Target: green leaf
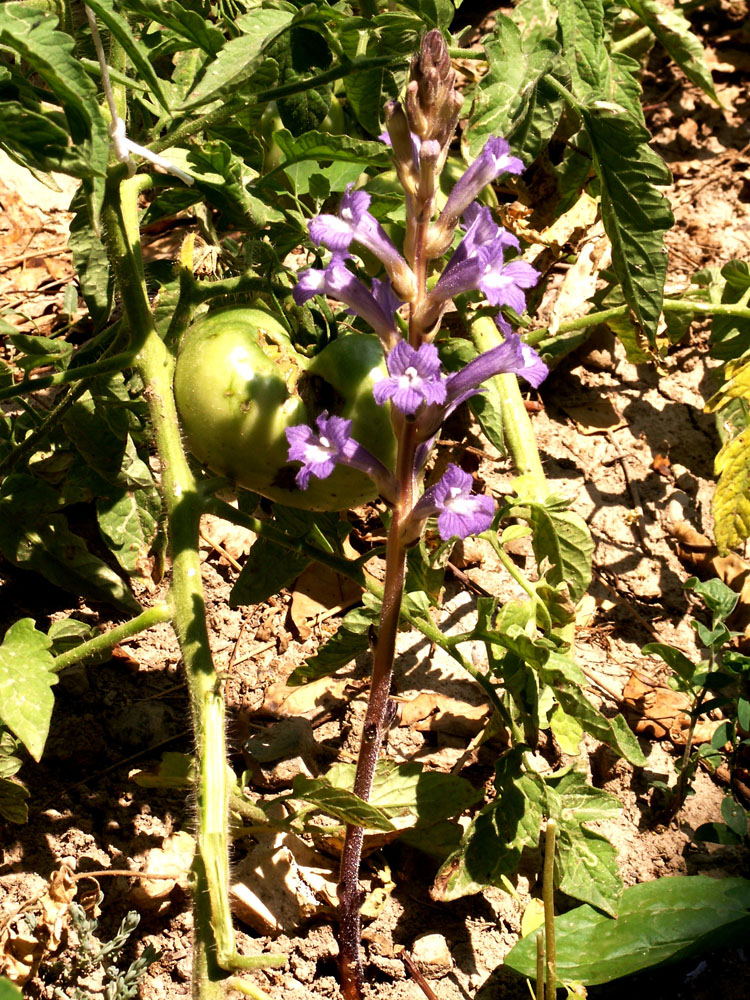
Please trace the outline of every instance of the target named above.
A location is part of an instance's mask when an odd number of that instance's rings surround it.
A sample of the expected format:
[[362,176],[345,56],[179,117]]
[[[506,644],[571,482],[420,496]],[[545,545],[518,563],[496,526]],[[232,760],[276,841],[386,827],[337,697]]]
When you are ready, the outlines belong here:
[[14,362],[27,374],[35,368],[50,365],[60,369],[66,368],[73,349],[71,344],[64,340],[42,336],[22,334],[14,331],[6,334],[8,341],[23,355]]
[[551,568],[546,574],[547,581],[554,586],[566,582],[572,601],[578,601],[586,592],[591,581],[591,562],[594,544],[585,521],[578,514],[559,508],[559,498],[552,497],[544,504],[519,500],[523,507],[519,512],[528,522],[532,528],[532,544],[538,565],[546,558],[551,564]]
[[578,755],[580,751],[580,743],[583,736],[583,728],[576,718],[565,713],[561,706],[557,705],[551,715],[549,721],[552,732],[564,753],[574,756]]
[[679,676],[685,681],[690,682],[696,669],[696,665],[682,652],[667,644],[656,642],[646,644],[641,651],[644,655],[657,655]]
[[313,131],[297,137],[292,136],[285,128],[275,133],[274,138],[285,158],[281,168],[285,168],[295,163],[307,160],[320,161],[339,161],[362,164],[376,168],[386,168],[390,165],[389,154],[383,143],[357,139],[344,135],[335,135]]
[[556,885],[566,894],[590,904],[615,917],[623,887],[617,863],[617,849],[600,833],[589,829],[582,824],[615,817],[622,812],[622,804],[615,796],[589,785],[581,773],[573,771],[558,778],[553,777],[545,780],[547,791],[547,815],[559,823],[555,854]]
[[521,751],[514,750],[498,763],[496,778],[497,796],[481,810],[467,829],[459,849],[448,858],[439,871],[431,895],[439,901],[450,901],[480,891],[490,885],[502,885],[502,878],[516,873],[523,848],[537,845],[544,816],[545,792],[543,783],[537,776],[521,772]]
[[178,752],[165,752],[162,756],[160,763],[153,771],[139,771],[133,778],[134,782],[141,787],[148,788],[190,788],[194,786],[195,780],[195,763],[192,756]]
[[271,541],[260,537],[252,546],[248,557],[231,591],[229,599],[230,607],[259,604],[289,585],[307,568],[311,561],[310,557],[292,553]]
[[224,43],[224,36],[221,30],[214,26],[195,11],[174,0],[121,0],[120,6],[135,14],[162,25],[211,56],[215,56]]
[[110,429],[107,418],[115,419],[114,407],[108,407],[107,403],[86,393],[70,408],[63,421],[63,427],[76,450],[91,468],[108,483],[124,489],[142,489],[154,486],[153,478],[147,465],[138,455],[132,439],[128,433],[121,437]]
[[[100,108],[96,88],[75,56],[73,39],[65,33],[57,30],[57,20],[54,16],[19,2],[0,4],[0,47],[16,53],[25,61],[28,69],[37,74],[46,82],[64,112],[73,145],[80,147],[79,155],[89,161],[88,175],[104,175],[109,154],[109,138],[105,121]],[[3,134],[2,146],[12,154],[15,148],[12,132]],[[98,221],[98,208],[103,191],[98,189],[93,217]]]
[[554,132],[563,108],[561,96],[545,84],[544,78],[553,68],[559,56],[560,46],[553,36],[523,37],[519,28],[509,17],[498,15],[492,37],[483,42],[489,63],[489,69],[474,92],[468,130],[465,134],[470,157],[476,157],[490,135],[500,135],[508,139],[515,151],[527,161],[533,160]]
[[649,132],[638,123],[615,108],[594,105],[580,109],[591,144],[593,162],[601,187],[602,220],[612,246],[613,267],[634,320],[649,343],[655,345],[658,322],[661,315],[667,260],[663,237],[673,224],[673,216],[668,200],[657,188],[670,183],[670,173],[663,160],[648,146]]
[[588,97],[592,92],[598,95],[602,85],[602,68],[605,59],[603,42],[604,28],[604,12],[602,0],[558,0],[559,19],[565,57],[572,74],[575,96],[582,99]]
[[378,618],[378,610],[372,606],[352,609],[343,618],[337,632],[320,647],[315,655],[294,670],[286,682],[292,686],[306,683],[332,674],[368,649],[370,628],[374,626]]
[[[380,761],[377,766],[376,773],[369,801],[391,819],[408,816],[416,827],[434,824],[458,815],[481,798],[481,794],[466,779],[436,771],[425,771],[422,763],[410,762],[399,764],[387,761]],[[338,787],[351,788],[354,782],[355,766],[347,764],[337,764],[332,767],[326,776],[327,780]]]
[[701,581],[692,576],[685,584],[685,589],[690,589],[702,598],[707,608],[711,611],[714,618],[714,624],[724,621],[734,610],[739,599],[739,594],[717,578]]
[[88,207],[82,192],[78,191],[71,202],[71,209],[75,214],[70,226],[69,241],[73,256],[73,264],[78,277],[79,288],[88,308],[95,328],[100,329],[109,318],[112,308],[114,292],[114,281],[104,244],[92,225]]
[[326,778],[309,778],[299,773],[294,779],[292,787],[293,796],[311,803],[327,814],[332,816],[344,823],[371,829],[391,832],[395,829],[394,825],[382,810],[358,797],[352,792],[340,787],[334,787]]
[[448,29],[455,13],[455,8],[451,0],[402,0],[400,5],[415,12],[427,28],[437,28],[443,30]]
[[540,677],[552,689],[556,699],[566,713],[578,719],[584,730],[602,742],[606,743],[636,766],[645,766],[646,760],[635,737],[621,715],[607,720],[584,695],[585,678],[581,670],[573,661],[562,655],[553,652],[539,668]]
[[15,474],[7,477],[0,490],[0,552],[11,562],[20,568],[39,573],[52,583],[79,596],[112,603],[130,612],[140,613],[142,609],[119,576],[100,559],[90,553],[83,539],[71,532],[63,515],[50,512],[50,494],[54,505],[57,495],[29,475]]
[[294,11],[274,8],[256,8],[235,20],[236,27],[243,33],[226,41],[209,65],[204,74],[188,96],[188,100],[181,110],[192,109],[211,100],[226,96],[239,88],[252,76],[265,52],[272,44],[289,26],[294,16]]
[[256,177],[249,170],[239,156],[235,155],[223,140],[213,139],[188,148],[170,147],[169,160],[193,178],[196,186],[228,219],[244,227],[250,222],[253,226],[262,227],[269,221],[278,221],[282,217],[274,209],[268,208],[256,197],[247,190],[247,185]]
[[[588,986],[609,982],[668,961],[675,961],[715,948],[741,941],[750,930],[750,882],[742,878],[668,877],[624,889],[617,917],[614,921],[586,904],[554,919],[557,950],[557,973],[559,981],[578,981]],[[536,974],[536,940],[531,934],[517,944],[505,959],[505,965],[522,975],[533,979]]]
[[12,983],[6,977],[0,977],[0,1000],[22,1000],[22,991]]
[[688,79],[702,90],[721,107],[722,103],[715,89],[711,73],[705,59],[705,51],[700,40],[692,31],[688,21],[681,9],[668,7],[657,0],[625,0],[627,5],[653,33]]
[[730,795],[726,795],[722,801],[721,806],[721,811],[722,817],[728,828],[740,838],[746,838],[748,831],[748,815],[745,809]]
[[698,842],[712,843],[726,846],[735,846],[742,843],[742,838],[732,831],[729,827],[722,823],[716,822],[702,824],[694,831],[693,838]]
[[147,490],[125,490],[97,499],[97,519],[102,536],[122,568],[131,576],[150,577],[148,557],[157,532],[161,508],[160,496],[155,487]]
[[[29,793],[27,788],[19,782],[0,777],[0,814],[6,821],[18,824],[25,824],[28,820],[28,803]],[[5,996],[2,980],[0,982],[0,1000]],[[21,997],[21,992],[12,996]]]
[[[48,636],[52,644],[51,650],[55,656],[77,646],[93,637],[91,626],[73,618],[65,618],[53,623],[48,630]],[[106,653],[108,659],[110,654]]]
[[57,676],[52,672],[53,658],[50,652],[51,640],[43,633],[36,631],[32,618],[26,618],[18,621],[8,629],[0,649],[0,716],[3,722],[25,746],[35,760],[40,760],[47,737],[54,703],[51,687],[57,683]]

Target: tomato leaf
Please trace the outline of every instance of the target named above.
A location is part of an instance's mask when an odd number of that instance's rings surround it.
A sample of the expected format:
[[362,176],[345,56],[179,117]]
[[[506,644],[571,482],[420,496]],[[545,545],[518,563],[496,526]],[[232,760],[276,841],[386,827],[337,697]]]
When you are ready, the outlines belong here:
[[701,89],[717,104],[723,106],[716,91],[712,76],[705,59],[705,50],[700,40],[692,31],[688,20],[680,9],[668,7],[657,0],[625,0],[626,4],[654,34],[689,80]]
[[121,0],[120,6],[137,15],[164,26],[172,31],[178,36],[210,55],[214,57],[224,43],[224,36],[221,30],[213,25],[199,14],[175,0]]
[[103,538],[121,566],[129,576],[149,577],[150,572],[147,560],[156,536],[161,512],[161,500],[156,488],[117,491],[97,500],[97,519]]
[[602,220],[611,243],[613,268],[633,318],[640,328],[640,334],[655,346],[657,327],[661,313],[668,256],[664,247],[664,234],[673,224],[673,215],[668,200],[657,188],[670,183],[670,173],[660,156],[648,147],[649,133],[636,120],[610,107],[592,106],[581,109],[584,125],[590,139],[593,162],[600,183]]
[[0,647],[0,716],[4,724],[18,737],[35,760],[40,761],[47,737],[54,703],[51,687],[57,683],[57,677],[52,671],[54,661],[50,652],[51,640],[43,633],[36,631],[32,618],[26,618],[18,621],[9,628]]
[[[612,919],[585,905],[555,918],[558,981],[581,981],[586,987],[608,982],[669,961],[674,961],[742,940],[750,930],[750,881],[738,878],[713,878],[705,876],[667,877],[627,888],[623,891],[617,919]],[[517,943],[503,963],[522,975],[533,979],[536,974],[536,940],[533,934]]]
[[605,63],[603,40],[604,26],[604,12],[602,0],[559,0],[558,7],[563,49],[567,64],[571,71],[576,96],[583,98],[594,92],[598,94],[602,85],[603,70]]
[[394,831],[394,825],[381,809],[363,800],[350,791],[333,785],[325,778],[309,778],[299,773],[294,779],[292,789],[294,796],[317,806],[320,810],[344,823],[371,829],[386,831]]

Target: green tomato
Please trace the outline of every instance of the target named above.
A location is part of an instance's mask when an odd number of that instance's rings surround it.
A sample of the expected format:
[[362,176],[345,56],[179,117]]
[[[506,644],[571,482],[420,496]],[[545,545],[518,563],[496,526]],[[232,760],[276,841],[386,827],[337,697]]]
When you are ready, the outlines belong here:
[[376,405],[371,393],[374,381],[387,375],[381,345],[375,335],[352,333],[331,342],[312,361],[296,352],[284,327],[270,312],[244,305],[215,312],[193,324],[181,342],[175,376],[175,394],[188,448],[197,460],[245,488],[286,505],[314,510],[344,510],[374,499],[377,493],[371,479],[357,470],[339,466],[324,480],[312,478],[307,490],[300,490],[294,481],[300,463],[287,463],[286,427],[304,423],[314,426],[315,417],[324,410],[352,420],[352,436],[390,468],[395,462],[396,444],[387,409]]

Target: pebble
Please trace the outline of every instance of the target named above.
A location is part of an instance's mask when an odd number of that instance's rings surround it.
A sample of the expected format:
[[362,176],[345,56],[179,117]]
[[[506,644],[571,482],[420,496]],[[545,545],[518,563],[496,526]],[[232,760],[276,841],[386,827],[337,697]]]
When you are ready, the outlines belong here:
[[413,959],[426,975],[441,976],[446,974],[452,968],[453,962],[446,938],[441,934],[433,932],[423,934],[417,937],[413,943],[411,951]]

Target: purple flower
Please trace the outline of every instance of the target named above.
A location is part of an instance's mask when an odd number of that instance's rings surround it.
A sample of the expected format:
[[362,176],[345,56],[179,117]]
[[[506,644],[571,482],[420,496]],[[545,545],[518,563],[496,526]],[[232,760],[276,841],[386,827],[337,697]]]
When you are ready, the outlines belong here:
[[495,512],[495,501],[490,497],[472,492],[472,477],[454,464],[449,464],[443,478],[425,493],[413,510],[413,518],[418,521],[437,515],[439,535],[445,541],[454,537],[465,538],[470,535],[480,533],[490,528]]
[[411,269],[386,234],[382,227],[368,210],[371,200],[370,195],[362,190],[354,190],[350,184],[342,198],[338,215],[321,214],[311,220],[308,227],[312,239],[318,244],[323,244],[335,252],[347,251],[352,241],[358,242],[381,260],[399,293],[410,300],[415,288],[415,279]]
[[437,317],[444,303],[459,294],[474,290],[480,290],[492,305],[501,306],[508,305],[519,314],[524,311],[526,304],[524,290],[536,284],[540,274],[530,265],[521,260],[504,261],[506,247],[515,245],[515,239],[507,231],[498,229],[498,235],[487,242],[480,241],[487,233],[487,221],[485,217],[478,215],[451,259],[435,287],[428,295],[424,307],[423,325],[429,326],[433,316]]
[[431,344],[422,344],[417,350],[403,340],[398,342],[386,359],[387,366],[390,377],[381,380],[374,385],[373,394],[376,402],[381,405],[390,398],[397,409],[408,415],[413,415],[423,404],[441,405],[446,400],[446,387],[440,374],[440,361],[437,349]]
[[[445,399],[442,405],[433,405],[424,409],[417,418],[418,437],[422,441],[430,440],[444,421],[462,402],[481,391],[481,384],[498,374],[515,374],[525,378],[535,389],[548,374],[548,369],[535,350],[522,342],[519,334],[509,334],[504,342],[474,358],[459,371],[449,376],[445,381]],[[420,453],[421,461],[426,460],[426,454]]]
[[367,474],[374,482],[382,496],[391,503],[395,502],[398,490],[394,476],[368,451],[351,436],[352,421],[334,415],[330,416],[325,410],[316,420],[318,433],[306,425],[297,425],[285,429],[288,445],[288,462],[302,462],[302,468],[297,472],[295,480],[300,489],[307,489],[311,476],[322,479],[329,477],[337,464],[349,466]]
[[522,160],[510,155],[508,142],[499,137],[489,137],[482,151],[457,182],[452,191],[438,220],[438,227],[452,231],[458,219],[486,186],[503,173],[520,174],[524,170]]
[[335,252],[325,270],[310,268],[300,273],[292,295],[298,306],[318,294],[324,294],[343,302],[355,313],[363,318],[386,343],[390,344],[396,337],[395,311],[402,304],[392,291],[389,283],[374,280],[372,292],[349,271],[346,265],[349,255]]

